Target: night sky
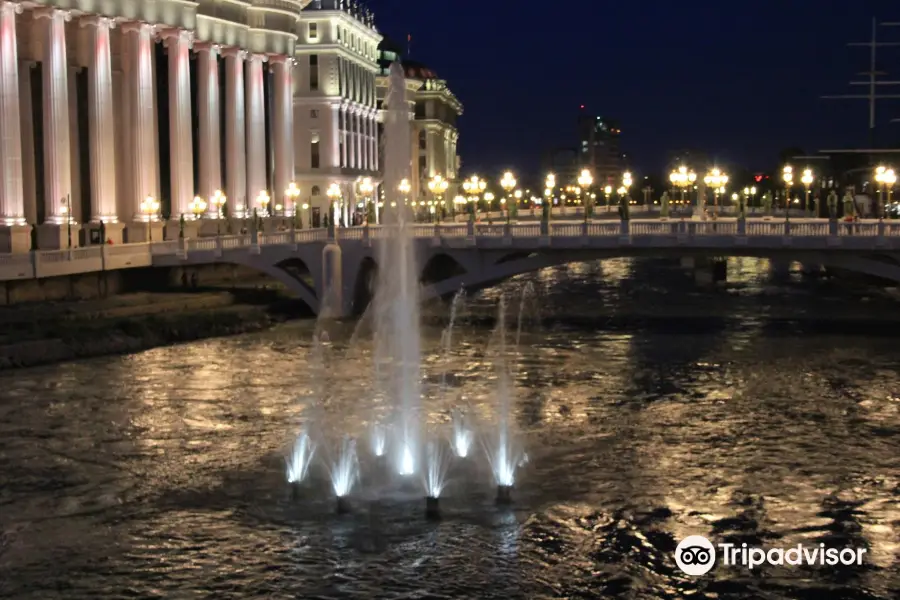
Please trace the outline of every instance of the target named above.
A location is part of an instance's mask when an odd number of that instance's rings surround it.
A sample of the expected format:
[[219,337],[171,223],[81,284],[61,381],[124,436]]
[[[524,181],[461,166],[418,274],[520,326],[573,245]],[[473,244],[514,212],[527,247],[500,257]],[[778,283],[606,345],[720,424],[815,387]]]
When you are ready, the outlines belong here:
[[[407,32],[412,35],[411,58],[425,63],[445,79],[466,108],[460,123],[460,151],[465,175],[474,171],[487,175],[509,166],[522,174],[538,170],[547,147],[576,145],[575,121],[582,103],[588,111],[620,121],[622,144],[634,169],[644,174],[666,170],[672,151],[696,147],[725,164],[738,164],[754,170],[775,169],[780,151],[793,145],[812,153],[817,149],[868,145],[868,100],[822,100],[820,95],[867,93],[867,87],[846,85],[869,67],[868,47],[848,48],[845,43],[869,41],[873,15],[881,21],[900,21],[900,3],[888,0],[806,0],[706,1],[636,0],[631,2],[591,0],[457,2],[410,0],[370,0],[380,31],[405,46]],[[879,105],[880,145],[900,144],[900,123],[889,124],[890,116],[900,118],[900,101],[882,100]],[[900,80],[900,49],[880,48],[879,70],[889,72],[888,79]],[[900,27],[879,27],[882,41],[900,41]],[[900,86],[881,86],[882,92],[900,94]]]

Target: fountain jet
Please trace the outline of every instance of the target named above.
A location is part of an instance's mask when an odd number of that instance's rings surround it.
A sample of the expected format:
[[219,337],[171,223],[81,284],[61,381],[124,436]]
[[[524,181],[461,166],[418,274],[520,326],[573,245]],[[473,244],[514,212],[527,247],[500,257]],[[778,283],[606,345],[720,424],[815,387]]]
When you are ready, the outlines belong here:
[[374,424],[372,427],[370,440],[372,453],[376,457],[380,458],[384,456],[386,451],[386,447],[387,435],[384,426],[380,424]]
[[286,474],[288,483],[292,485],[292,494],[296,499],[299,484],[303,482],[307,476],[311,462],[315,454],[316,448],[315,442],[311,439],[306,430],[302,430],[294,441],[290,455],[285,459],[286,465]]
[[430,519],[436,519],[440,518],[439,505],[439,499],[445,485],[449,462],[442,446],[433,441],[426,445],[425,466],[423,477],[423,485],[425,489],[426,511],[426,517]]
[[469,454],[474,437],[474,432],[469,426],[468,421],[464,413],[458,409],[453,409],[451,414],[452,426],[452,445],[455,455],[460,458],[466,458]]
[[399,438],[392,441],[394,467],[399,474],[408,475],[416,472],[420,448],[418,419],[421,394],[418,278],[415,260],[413,231],[410,224],[412,213],[406,197],[411,170],[411,158],[409,110],[404,72],[398,61],[391,65],[385,104],[384,131],[385,149],[384,172],[385,205],[383,215],[386,238],[378,241],[379,263],[386,267],[378,270],[378,285],[373,303],[376,353],[379,377],[383,378],[386,390],[395,403],[397,421],[391,431]]
[[334,492],[337,498],[337,513],[342,514],[348,512],[350,508],[348,496],[359,477],[359,465],[356,447],[356,441],[348,436],[344,436],[335,460],[331,466],[331,479]]

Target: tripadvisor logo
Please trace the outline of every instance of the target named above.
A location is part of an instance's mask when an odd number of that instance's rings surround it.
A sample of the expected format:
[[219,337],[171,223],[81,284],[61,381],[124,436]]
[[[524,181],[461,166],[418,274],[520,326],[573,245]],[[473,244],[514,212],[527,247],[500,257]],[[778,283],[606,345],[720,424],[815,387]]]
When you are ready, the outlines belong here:
[[[861,565],[867,549],[850,547],[838,548],[828,548],[823,544],[812,546],[797,545],[789,548],[775,548],[765,549],[757,547],[750,547],[746,544],[723,543],[717,545],[720,554],[719,559],[724,566],[742,566],[751,570],[762,565],[789,566],[807,565],[812,566]],[[675,559],[679,568],[688,575],[699,576],[708,573],[716,563],[716,548],[706,537],[693,535],[681,541],[675,549]]]

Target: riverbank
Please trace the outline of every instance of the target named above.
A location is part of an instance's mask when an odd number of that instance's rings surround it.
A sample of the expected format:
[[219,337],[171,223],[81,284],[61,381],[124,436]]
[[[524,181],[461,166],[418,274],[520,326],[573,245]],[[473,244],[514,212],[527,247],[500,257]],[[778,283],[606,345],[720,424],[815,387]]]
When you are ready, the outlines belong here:
[[0,370],[4,370],[105,355],[133,352],[200,339],[261,331],[288,320],[310,316],[301,304],[287,297],[280,290],[246,289],[233,289],[228,291],[212,290],[189,293],[153,293],[131,294],[83,302],[43,303],[5,308],[0,314]]

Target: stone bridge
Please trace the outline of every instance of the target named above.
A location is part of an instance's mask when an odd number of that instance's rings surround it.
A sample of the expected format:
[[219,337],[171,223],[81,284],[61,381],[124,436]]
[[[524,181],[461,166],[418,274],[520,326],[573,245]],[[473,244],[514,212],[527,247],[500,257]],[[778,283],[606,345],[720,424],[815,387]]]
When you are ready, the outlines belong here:
[[[850,270],[900,282],[900,222],[874,220],[848,223],[817,219],[724,219],[705,221],[650,219],[646,220],[499,224],[456,223],[440,225],[411,225],[423,300],[455,293],[458,289],[483,287],[523,273],[565,263],[626,256],[689,257],[752,256],[813,263]],[[226,263],[248,266],[279,280],[318,314],[327,307],[330,314],[344,316],[360,313],[368,303],[379,264],[379,247],[390,233],[388,227],[374,226],[209,237],[153,243],[101,246],[0,257],[0,277],[11,280],[145,266],[174,267]]]

